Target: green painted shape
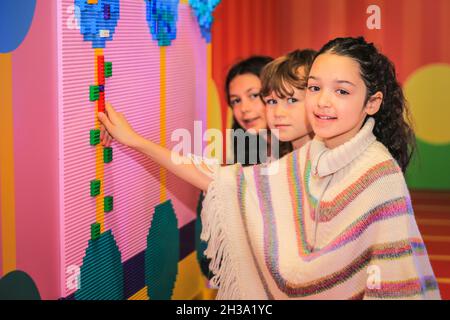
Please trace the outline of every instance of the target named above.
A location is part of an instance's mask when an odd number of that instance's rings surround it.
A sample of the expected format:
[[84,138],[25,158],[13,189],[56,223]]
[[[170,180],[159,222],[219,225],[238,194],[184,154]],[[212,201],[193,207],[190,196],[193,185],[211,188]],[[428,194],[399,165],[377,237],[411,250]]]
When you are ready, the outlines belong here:
[[195,226],[195,241],[197,257],[198,262],[203,275],[209,279],[211,279],[213,275],[209,268],[209,263],[210,265],[211,260],[206,257],[204,253],[207,247],[208,243],[202,240],[201,240],[200,236],[202,231],[202,221],[201,219],[202,203],[204,199],[203,193],[201,192],[198,202],[197,209],[197,218]]
[[153,300],[169,300],[172,296],[178,272],[178,263],[180,254],[179,235],[178,222],[171,201],[169,200],[157,206],[156,205],[147,240],[147,246],[145,254],[145,283],[147,287],[147,293],[149,298]]
[[98,145],[100,142],[100,130],[98,129],[94,129],[90,130],[90,145],[93,146]]
[[101,229],[101,225],[98,223],[95,223],[91,224],[91,240],[96,240],[100,237]]
[[75,293],[75,300],[124,300],[124,275],[120,251],[110,229],[99,236],[98,240],[89,240],[88,247],[85,252],[82,265],[80,269],[80,287]]
[[104,163],[108,163],[112,162],[113,156],[113,151],[112,147],[104,147],[103,152],[103,157]]
[[99,87],[95,85],[91,85],[89,88],[89,93],[90,101],[95,101],[99,100]]
[[94,180],[90,181],[90,193],[91,197],[94,197],[99,195],[100,193],[100,188],[101,184],[100,180]]
[[107,78],[112,77],[112,62],[105,62],[104,67],[105,77]]
[[[0,278],[0,300],[41,300],[40,294],[38,289],[33,279],[28,274],[24,272],[19,270],[15,270],[5,275],[4,277]],[[3,315],[6,317],[6,314]]]
[[409,188],[413,189],[446,190],[450,190],[450,144],[446,145],[435,145],[427,143],[417,138],[417,151],[410,164],[406,174],[407,183]]
[[113,209],[113,197],[111,196],[106,196],[104,199],[104,212],[111,212]]

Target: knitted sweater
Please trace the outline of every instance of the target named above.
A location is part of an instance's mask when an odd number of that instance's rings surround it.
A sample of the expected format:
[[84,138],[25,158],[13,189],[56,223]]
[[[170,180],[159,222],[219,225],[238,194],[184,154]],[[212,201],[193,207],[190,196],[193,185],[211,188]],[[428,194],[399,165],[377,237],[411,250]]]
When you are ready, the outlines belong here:
[[217,299],[439,299],[440,295],[424,244],[415,221],[409,193],[401,170],[386,148],[373,135],[374,120],[370,118],[358,134],[345,144],[330,150],[317,138],[300,149],[270,164],[243,168],[238,165],[224,167],[214,166],[212,172],[213,181],[210,185],[204,201],[202,215],[203,229],[200,237],[209,243],[205,253],[211,260],[210,268],[214,274],[211,282],[219,287]]

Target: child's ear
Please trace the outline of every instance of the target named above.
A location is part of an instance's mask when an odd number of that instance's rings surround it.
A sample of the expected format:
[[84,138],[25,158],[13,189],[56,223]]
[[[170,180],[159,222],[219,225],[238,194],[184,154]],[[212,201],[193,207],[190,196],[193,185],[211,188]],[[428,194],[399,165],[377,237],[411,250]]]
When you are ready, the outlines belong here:
[[383,93],[380,91],[378,91],[378,92],[371,96],[368,101],[366,105],[366,112],[368,115],[372,115],[376,114],[379,110],[383,101]]

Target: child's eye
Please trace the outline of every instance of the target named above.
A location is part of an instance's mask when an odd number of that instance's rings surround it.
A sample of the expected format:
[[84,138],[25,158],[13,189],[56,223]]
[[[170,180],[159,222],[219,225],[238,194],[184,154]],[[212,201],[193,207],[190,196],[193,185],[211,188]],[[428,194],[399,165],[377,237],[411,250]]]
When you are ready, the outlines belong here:
[[235,99],[230,101],[230,106],[233,107],[240,102],[240,99]]
[[289,104],[293,104],[299,101],[298,100],[298,99],[291,97],[292,98],[288,98],[287,101]]
[[277,100],[273,99],[269,99],[265,100],[265,103],[268,105],[273,105],[277,104]]
[[316,92],[320,90],[321,89],[317,86],[310,86],[309,85],[308,90],[312,92]]
[[347,95],[350,93],[342,89],[338,89],[337,92],[338,94],[343,95]]
[[251,94],[250,97],[252,99],[254,99],[259,98],[260,94],[258,93],[253,93],[255,94]]

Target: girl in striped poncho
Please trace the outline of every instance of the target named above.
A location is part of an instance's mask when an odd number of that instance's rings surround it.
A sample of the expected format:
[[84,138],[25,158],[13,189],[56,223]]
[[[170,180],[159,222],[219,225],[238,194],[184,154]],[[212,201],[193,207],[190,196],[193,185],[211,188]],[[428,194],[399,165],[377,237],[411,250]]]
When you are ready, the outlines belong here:
[[207,192],[202,213],[203,227],[202,238],[208,241],[207,255],[211,260],[210,267],[214,274],[213,283],[219,287],[218,299],[439,299],[440,295],[424,244],[416,224],[409,194],[403,175],[411,156],[414,136],[404,117],[406,104],[392,63],[373,46],[361,38],[338,38],[325,45],[316,57],[309,74],[305,104],[308,116],[316,137],[301,148],[270,164],[243,168],[238,165],[223,167],[217,165],[205,170],[205,164],[195,165],[191,164],[177,165],[169,161],[171,153],[141,138],[130,129],[122,116],[116,115],[111,108],[110,121],[103,118],[106,127],[114,137],[145,153],[183,178]]

